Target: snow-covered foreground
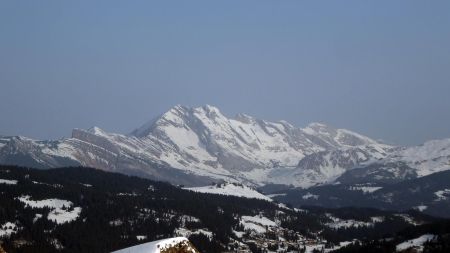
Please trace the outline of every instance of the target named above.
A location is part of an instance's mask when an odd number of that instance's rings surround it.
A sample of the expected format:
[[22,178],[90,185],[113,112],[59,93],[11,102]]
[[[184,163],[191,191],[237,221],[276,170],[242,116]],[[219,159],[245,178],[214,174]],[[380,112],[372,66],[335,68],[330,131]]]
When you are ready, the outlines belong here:
[[68,222],[74,221],[78,218],[81,212],[81,207],[76,207],[72,208],[73,204],[71,201],[56,199],[34,200],[30,200],[31,196],[22,196],[17,198],[21,202],[27,206],[33,208],[42,208],[47,207],[52,209],[48,215],[47,219],[55,222],[58,224],[62,224]]
[[427,242],[428,241],[434,240],[436,237],[435,235],[430,234],[426,234],[417,238],[406,241],[397,245],[396,248],[397,251],[401,251],[414,247],[418,252],[422,252],[423,250],[423,244]]
[[183,245],[185,249],[184,253],[199,253],[195,248],[194,249],[188,240],[184,237],[173,237],[175,238],[170,238],[146,243],[128,248],[112,252],[113,253],[164,253],[164,251],[169,249],[174,246],[179,244]]
[[261,199],[268,201],[272,201],[272,199],[247,186],[229,183],[222,184],[200,187],[184,188],[187,190],[195,191],[195,192],[215,194],[234,196],[240,197]]

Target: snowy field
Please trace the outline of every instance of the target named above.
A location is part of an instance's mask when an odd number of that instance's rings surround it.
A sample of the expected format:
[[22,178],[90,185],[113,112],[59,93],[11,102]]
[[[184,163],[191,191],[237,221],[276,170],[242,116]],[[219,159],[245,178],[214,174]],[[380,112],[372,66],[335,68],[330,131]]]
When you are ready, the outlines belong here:
[[31,196],[22,196],[17,198],[21,202],[25,204],[25,206],[33,208],[42,208],[47,207],[51,209],[50,213],[48,215],[47,219],[53,221],[58,224],[67,223],[76,220],[79,216],[81,212],[81,207],[71,207],[74,205],[71,201],[56,199],[34,200],[30,200]]
[[205,186],[204,187],[200,187],[184,188],[187,190],[203,193],[217,194],[249,198],[253,198],[260,199],[268,201],[272,201],[272,199],[247,186],[234,184],[230,183],[225,183],[225,184]]
[[4,179],[0,179],[0,184],[15,185],[16,185],[18,181],[16,180],[10,180]]
[[397,245],[396,248],[397,251],[402,251],[411,248],[415,248],[418,252],[422,252],[423,250],[423,244],[428,241],[434,240],[437,237],[434,235],[430,234],[426,234],[417,238],[410,240],[404,242]]

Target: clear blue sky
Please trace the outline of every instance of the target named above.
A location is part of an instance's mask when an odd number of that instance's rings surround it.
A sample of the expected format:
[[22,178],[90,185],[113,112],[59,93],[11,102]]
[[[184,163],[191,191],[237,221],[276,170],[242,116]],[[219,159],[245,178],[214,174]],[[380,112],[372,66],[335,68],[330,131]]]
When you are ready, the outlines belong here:
[[300,127],[315,120],[400,144],[416,144],[428,139],[450,137],[450,1],[191,1],[0,1],[0,135],[22,135],[38,138],[58,138],[69,135],[73,127],[86,128],[96,125],[109,131],[126,133],[176,104],[191,106],[210,104],[217,106],[228,116],[241,112],[270,120],[285,119]]

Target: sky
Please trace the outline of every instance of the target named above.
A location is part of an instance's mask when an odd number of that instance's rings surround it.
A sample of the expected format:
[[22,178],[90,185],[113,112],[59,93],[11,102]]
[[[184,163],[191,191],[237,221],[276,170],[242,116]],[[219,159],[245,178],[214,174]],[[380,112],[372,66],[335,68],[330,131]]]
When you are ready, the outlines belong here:
[[271,121],[286,120],[302,128],[311,122],[322,122],[335,127],[351,129],[374,138],[400,145],[420,144],[428,139],[450,138],[450,1],[266,1],[262,0],[198,1],[49,1],[0,1],[0,135],[22,135],[40,139],[55,139],[70,136],[72,129],[96,126],[111,132],[128,133],[142,124],[178,104],[189,106],[215,105],[230,118],[240,112]]

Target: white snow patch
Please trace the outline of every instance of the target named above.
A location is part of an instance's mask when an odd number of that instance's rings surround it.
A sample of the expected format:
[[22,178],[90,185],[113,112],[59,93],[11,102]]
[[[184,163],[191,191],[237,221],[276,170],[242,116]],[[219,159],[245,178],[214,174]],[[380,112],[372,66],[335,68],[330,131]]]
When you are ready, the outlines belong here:
[[436,197],[435,201],[440,201],[447,200],[450,195],[450,189],[443,189],[445,190],[441,190],[434,192],[434,194]]
[[280,196],[285,196],[288,194],[284,193],[278,193],[276,194],[270,194],[266,195],[267,197],[272,198]]
[[350,185],[349,190],[357,191],[361,191],[365,194],[370,193],[372,193],[383,188],[384,187],[367,186],[351,186]]
[[291,210],[293,209],[289,208],[286,204],[282,203],[278,203],[277,205],[278,207],[284,209]]
[[380,223],[384,221],[385,219],[385,217],[381,216],[374,216],[376,217],[371,217],[372,222],[375,223]]
[[68,222],[76,220],[79,216],[81,212],[81,207],[76,207],[72,208],[73,204],[71,201],[56,199],[49,199],[41,200],[33,201],[35,200],[30,200],[31,196],[22,196],[17,198],[21,202],[25,204],[25,206],[33,208],[42,208],[47,207],[52,209],[48,215],[47,219],[55,222],[58,224],[62,224]]
[[136,238],[138,241],[146,240],[147,238],[147,236],[143,235],[137,235]]
[[322,250],[325,250],[325,244],[321,243],[319,244],[317,244],[305,245],[305,253],[311,253],[315,251],[315,250],[319,250],[317,251],[322,252]]
[[411,248],[415,248],[418,252],[422,252],[423,250],[423,245],[425,242],[435,240],[436,236],[432,234],[425,234],[417,238],[406,241],[401,243],[396,246],[396,251],[402,251]]
[[65,200],[55,199],[50,199],[40,200],[36,201],[30,200],[31,196],[22,196],[16,199],[23,203],[27,206],[34,208],[42,208],[47,207],[55,209],[58,208],[68,207],[72,206],[73,203],[69,201]]
[[33,184],[37,184],[44,185],[56,188],[63,188],[63,186],[59,184],[50,184],[36,181],[32,181]]
[[0,184],[15,185],[16,185],[18,181],[16,180],[0,179]]
[[272,227],[276,227],[277,225],[275,222],[261,215],[257,215],[253,216],[243,216],[241,217],[241,221],[240,223],[244,226],[244,230],[249,230],[254,231],[258,233],[264,233],[268,230],[265,228]]
[[81,207],[75,207],[71,210],[55,209],[48,214],[48,220],[52,220],[58,224],[70,223],[78,218],[81,212]]
[[8,237],[12,234],[17,232],[19,228],[15,223],[10,222],[6,222],[6,223],[0,226],[0,238],[4,237]]
[[413,208],[421,212],[425,211],[428,207],[429,206],[423,205],[418,205],[420,206],[416,206]]
[[38,213],[36,213],[34,218],[33,219],[33,223],[34,223],[41,218],[42,218],[43,215]]
[[302,196],[302,199],[306,200],[311,199],[315,199],[316,201],[319,197],[319,195],[315,195],[309,192],[308,193]]
[[233,232],[238,238],[242,238],[245,233],[246,232],[238,231],[233,230]]
[[214,185],[200,187],[184,188],[184,189],[197,192],[204,193],[216,194],[233,196],[249,198],[253,198],[260,199],[268,201],[272,201],[272,199],[247,186],[229,183]]
[[308,213],[309,211],[305,209],[295,208],[294,207],[294,211],[297,212],[304,213]]

